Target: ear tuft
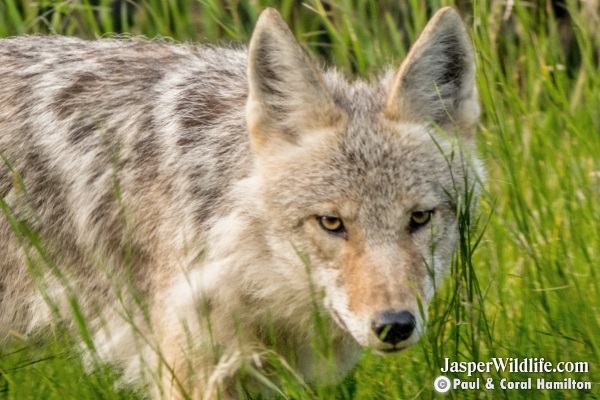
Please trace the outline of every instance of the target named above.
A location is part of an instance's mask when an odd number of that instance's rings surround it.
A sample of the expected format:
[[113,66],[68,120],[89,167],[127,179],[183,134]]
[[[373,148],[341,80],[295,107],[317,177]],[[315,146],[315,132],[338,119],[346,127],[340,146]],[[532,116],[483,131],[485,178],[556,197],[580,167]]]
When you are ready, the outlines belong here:
[[386,103],[385,114],[389,119],[413,121],[430,121],[448,129],[452,124],[467,133],[473,129],[479,115],[479,110],[475,79],[475,64],[472,46],[464,25],[457,12],[452,7],[446,7],[437,12],[432,18],[410,51],[395,78]]

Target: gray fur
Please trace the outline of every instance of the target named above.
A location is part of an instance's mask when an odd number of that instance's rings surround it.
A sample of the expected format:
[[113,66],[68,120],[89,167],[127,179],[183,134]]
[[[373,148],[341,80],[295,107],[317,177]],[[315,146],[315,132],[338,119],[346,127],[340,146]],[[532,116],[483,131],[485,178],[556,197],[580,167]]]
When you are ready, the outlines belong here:
[[[0,151],[7,163],[0,167],[0,193],[12,216],[38,234],[46,254],[41,254],[4,219],[0,219],[0,343],[46,331],[57,316],[70,325],[69,296],[76,294],[88,319],[100,357],[123,366],[128,381],[137,381],[144,370],[154,374],[154,397],[178,397],[183,391],[195,398],[212,398],[220,386],[225,396],[235,396],[229,380],[243,360],[255,360],[267,346],[294,360],[306,380],[339,380],[356,362],[359,344],[388,352],[368,328],[376,312],[389,308],[417,311],[417,299],[428,300],[435,283],[446,271],[458,237],[456,220],[457,200],[446,193],[463,193],[475,184],[482,168],[472,154],[474,124],[478,114],[472,53],[464,27],[453,9],[440,10],[395,77],[391,70],[374,82],[348,81],[333,70],[318,71],[273,9],[262,13],[249,49],[184,45],[139,39],[85,41],[73,38],[32,36],[0,40]],[[315,363],[310,347],[314,302],[302,254],[310,260],[310,276],[317,288],[318,309],[333,319],[327,322],[335,348],[336,371]],[[334,236],[318,227],[317,217],[332,214],[343,219],[348,229],[348,241]],[[430,227],[416,232],[409,230],[411,212],[436,209]],[[282,339],[277,344],[268,343],[269,323]],[[223,354],[216,362],[208,348],[212,340]],[[432,93],[433,81],[441,79],[441,102]],[[414,333],[397,351],[415,342],[421,333]],[[449,134],[441,134],[430,122],[440,124]],[[456,71],[448,57],[461,62]],[[58,315],[45,305],[56,304]]]

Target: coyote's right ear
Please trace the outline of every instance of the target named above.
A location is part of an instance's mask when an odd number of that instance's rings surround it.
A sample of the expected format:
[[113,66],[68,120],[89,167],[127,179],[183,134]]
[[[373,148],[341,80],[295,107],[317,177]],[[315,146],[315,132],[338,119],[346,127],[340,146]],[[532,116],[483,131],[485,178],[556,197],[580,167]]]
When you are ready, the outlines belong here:
[[305,132],[332,125],[339,116],[339,112],[335,106],[331,95],[325,86],[321,72],[316,68],[275,9],[269,8],[262,12],[256,26],[250,43],[248,65],[249,95],[246,114],[247,123],[253,145],[260,147],[269,142],[275,141],[294,142]]
[[395,78],[385,106],[385,114],[389,119],[425,122],[433,122],[444,128],[456,126],[466,134],[470,134],[479,115],[479,110],[475,80],[475,66],[472,46],[464,25],[457,12],[452,7],[446,7],[437,12],[432,18],[410,51]]

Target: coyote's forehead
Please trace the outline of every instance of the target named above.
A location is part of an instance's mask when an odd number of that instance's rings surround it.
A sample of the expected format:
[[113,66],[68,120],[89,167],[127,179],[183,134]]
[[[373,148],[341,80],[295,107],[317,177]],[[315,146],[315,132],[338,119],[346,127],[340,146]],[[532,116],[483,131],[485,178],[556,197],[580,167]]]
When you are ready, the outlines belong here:
[[447,191],[452,182],[450,167],[436,142],[435,131],[419,124],[394,122],[387,120],[379,113],[364,115],[348,113],[345,123],[316,135],[324,135],[308,145],[298,144],[296,149],[266,171],[268,186],[273,189],[269,200],[280,202],[283,209],[289,212],[293,209],[303,212],[310,212],[320,204],[328,204],[335,208],[351,202],[357,218],[359,212],[395,218],[394,213],[405,213],[411,210],[431,209],[448,200]]
[[420,197],[425,193],[430,193],[446,181],[449,173],[447,166],[443,162],[443,155],[436,146],[429,130],[422,126],[411,124],[393,123],[376,117],[369,121],[364,119],[350,122],[338,143],[338,151],[333,154],[331,161],[336,169],[343,169],[343,175],[348,177],[359,191],[361,196],[374,197],[388,201],[399,200],[403,197],[407,200],[414,196]]
[[[357,81],[350,83],[338,77],[327,82],[336,104],[344,113],[344,121],[331,129],[335,131],[334,138],[323,152],[315,152],[314,156],[319,157],[328,164],[325,168],[321,166],[311,180],[313,189],[321,183],[326,186],[331,194],[334,187],[339,195],[352,198],[358,201],[366,199],[373,204],[382,201],[389,208],[395,201],[418,202],[426,195],[434,195],[446,199],[449,186],[453,184],[452,174],[461,174],[461,168],[449,159],[450,142],[428,123],[392,121],[385,117],[383,111],[386,89],[389,85],[389,78],[385,77],[376,83]],[[300,163],[308,174],[306,163]],[[314,160],[310,163],[315,166],[320,164]],[[311,159],[304,154],[304,159]]]

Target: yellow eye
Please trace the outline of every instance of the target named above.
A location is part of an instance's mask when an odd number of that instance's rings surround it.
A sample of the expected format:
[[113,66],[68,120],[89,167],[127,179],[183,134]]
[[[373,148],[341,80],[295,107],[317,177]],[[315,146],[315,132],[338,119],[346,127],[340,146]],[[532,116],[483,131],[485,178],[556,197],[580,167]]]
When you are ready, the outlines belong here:
[[426,224],[430,221],[433,212],[434,211],[431,210],[427,211],[416,211],[411,214],[411,224],[413,228],[417,228]]
[[326,230],[331,231],[336,231],[342,227],[343,225],[341,219],[335,217],[323,216],[324,217],[320,217],[320,223],[322,227]]
[[323,229],[330,233],[338,235],[346,238],[346,231],[343,223],[341,219],[337,217],[327,216],[319,216],[317,218],[320,225]]

